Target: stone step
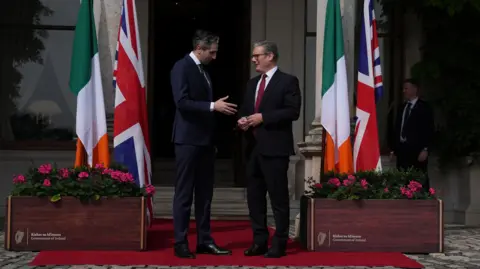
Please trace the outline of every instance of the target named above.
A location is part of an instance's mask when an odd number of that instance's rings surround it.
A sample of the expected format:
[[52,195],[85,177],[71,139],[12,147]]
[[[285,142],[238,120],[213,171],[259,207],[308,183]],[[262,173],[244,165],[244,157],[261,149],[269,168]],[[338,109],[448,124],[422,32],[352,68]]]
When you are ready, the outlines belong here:
[[[164,186],[173,186],[174,184],[176,172],[175,161],[171,159],[166,159],[164,160],[157,160],[152,163],[154,172],[153,175],[152,182],[159,183]],[[215,161],[215,170],[214,174],[215,182],[217,186],[228,187],[234,185],[234,173],[233,161],[229,159],[220,159]]]
[[[241,219],[248,218],[248,207],[246,199],[246,190],[243,188],[214,188],[214,195],[211,208],[212,212],[212,218],[215,219],[221,218],[222,219],[230,219],[228,218]],[[158,217],[172,217],[172,206],[174,190],[173,187],[157,187],[157,192],[154,199],[154,214]],[[291,214],[290,218],[294,219],[299,210],[299,205],[298,201],[291,201]],[[271,217],[273,215],[267,195],[267,215]],[[191,215],[194,216],[195,205],[192,205]]]
[[[217,203],[213,202],[211,207],[212,215],[215,216],[248,216],[248,207],[246,202],[242,203],[227,203],[229,204],[223,203]],[[172,216],[172,201],[168,202],[156,203],[154,209],[155,215],[162,216]],[[194,216],[195,209],[195,205],[192,205],[192,210],[191,212]]]
[[[213,219],[228,219],[233,218],[248,219],[249,213],[246,201],[244,204],[235,204],[231,203],[224,205],[220,205],[212,203],[211,211],[211,215]],[[172,202],[169,203],[155,204],[154,209],[154,214],[156,217],[167,218],[171,218],[173,214],[172,213]],[[299,203],[291,203],[290,212],[290,219],[293,220],[299,212]],[[273,213],[271,207],[267,206],[267,217],[273,217]],[[196,206],[192,205],[191,214],[191,218],[194,218],[195,207]]]
[[[213,201],[220,201],[218,202],[227,201],[246,201],[246,188],[220,187],[214,188]],[[165,199],[172,200],[174,193],[174,187],[160,186],[156,186],[155,202],[160,199]]]

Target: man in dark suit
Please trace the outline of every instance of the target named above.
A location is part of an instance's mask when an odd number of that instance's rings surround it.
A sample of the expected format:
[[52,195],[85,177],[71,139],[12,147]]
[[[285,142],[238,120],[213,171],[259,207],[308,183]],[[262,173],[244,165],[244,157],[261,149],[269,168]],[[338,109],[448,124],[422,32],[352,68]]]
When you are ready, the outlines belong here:
[[215,149],[213,143],[213,138],[215,130],[215,120],[214,111],[229,115],[236,114],[236,105],[225,102],[228,96],[220,99],[215,102],[212,101],[212,87],[210,77],[203,67],[216,58],[218,47],[219,37],[206,31],[200,30],[195,33],[193,40],[193,52],[176,62],[171,72],[171,84],[176,111],[173,129],[172,139],[175,145],[176,165],[177,171],[175,183],[175,191],[173,203],[173,210],[175,241],[174,251],[176,256],[183,258],[195,258],[194,254],[189,250],[187,238],[193,196],[195,192],[195,213],[198,242],[196,252],[204,254],[227,255],[231,252],[217,246],[210,234],[210,214],[214,180],[214,167]]
[[434,131],[434,122],[432,109],[426,102],[418,97],[419,83],[414,79],[405,79],[403,87],[403,91],[406,102],[400,108],[397,114],[397,118],[395,124],[395,129],[393,141],[393,150],[390,155],[396,155],[397,159],[397,169],[404,170],[414,168],[423,171],[426,176],[426,180],[424,188],[429,189],[429,184],[427,170],[429,150]]
[[[292,129],[292,122],[299,118],[301,105],[301,96],[298,79],[279,70],[277,66],[278,50],[276,43],[264,41],[254,44],[252,61],[260,75],[248,81],[242,107],[239,112],[238,127],[246,132],[247,148],[247,199],[253,233],[253,245],[243,253],[247,256],[264,255],[269,258],[278,258],[285,255],[289,231],[289,217],[290,213],[288,183],[287,173],[289,164],[289,157],[294,154],[294,145]],[[270,248],[268,250],[269,232],[267,226],[267,204],[266,196],[267,192],[270,199],[275,219],[276,229]]]

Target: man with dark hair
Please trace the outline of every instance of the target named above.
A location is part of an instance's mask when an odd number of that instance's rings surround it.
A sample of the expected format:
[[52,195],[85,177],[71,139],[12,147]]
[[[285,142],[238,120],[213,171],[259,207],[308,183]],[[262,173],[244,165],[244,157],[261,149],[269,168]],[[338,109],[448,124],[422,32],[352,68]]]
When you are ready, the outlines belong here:
[[406,102],[400,108],[397,114],[391,156],[396,155],[397,159],[397,168],[401,170],[405,170],[413,168],[423,171],[426,176],[426,180],[424,188],[429,188],[429,183],[427,171],[429,146],[430,146],[434,131],[434,121],[432,109],[426,102],[418,97],[419,83],[416,79],[405,79],[403,86],[403,91]]
[[[289,157],[294,154],[294,145],[292,129],[292,123],[300,116],[301,96],[298,79],[294,76],[280,71],[277,66],[279,55],[277,45],[269,41],[262,41],[254,44],[252,59],[257,71],[260,75],[248,81],[243,102],[239,114],[238,127],[245,132],[247,143],[247,199],[253,233],[253,245],[243,253],[247,256],[264,255],[268,258],[278,258],[286,255],[286,248],[289,232],[289,201],[288,178],[287,174],[289,163]],[[270,199],[275,219],[276,230],[271,243],[272,248],[268,249],[269,233],[267,226],[267,192]]]
[[195,258],[195,256],[189,249],[187,238],[193,195],[195,196],[195,213],[197,234],[198,238],[196,252],[204,254],[229,255],[230,251],[218,247],[211,236],[210,225],[211,204],[214,184],[214,169],[215,149],[213,143],[215,128],[215,119],[214,112],[219,112],[228,115],[236,114],[236,105],[226,102],[227,96],[213,102],[212,86],[210,77],[203,67],[216,58],[218,47],[219,37],[207,31],[197,30],[193,38],[193,52],[176,62],[171,71],[171,84],[176,111],[172,136],[172,140],[175,145],[176,167],[175,193],[173,203],[173,211],[175,242],[174,250],[176,256],[183,258]]

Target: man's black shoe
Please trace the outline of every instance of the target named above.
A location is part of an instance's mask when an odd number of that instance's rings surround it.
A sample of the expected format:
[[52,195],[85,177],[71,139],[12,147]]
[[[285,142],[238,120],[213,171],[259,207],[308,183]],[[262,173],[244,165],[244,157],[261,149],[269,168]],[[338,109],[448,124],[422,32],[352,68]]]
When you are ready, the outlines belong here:
[[181,244],[183,245],[175,245],[174,248],[174,255],[180,258],[194,259],[195,257],[195,255],[189,250],[188,245],[187,245]]
[[232,252],[231,251],[220,247],[215,244],[204,244],[202,245],[198,245],[196,251],[197,254],[203,254],[222,255],[231,255]]
[[286,256],[286,254],[285,250],[280,250],[272,248],[271,248],[265,253],[264,257],[267,258],[280,258],[284,256]]
[[246,250],[245,249],[244,255],[247,256],[259,256],[263,255],[267,252],[267,248],[266,246],[262,246],[255,244],[254,243],[251,247]]

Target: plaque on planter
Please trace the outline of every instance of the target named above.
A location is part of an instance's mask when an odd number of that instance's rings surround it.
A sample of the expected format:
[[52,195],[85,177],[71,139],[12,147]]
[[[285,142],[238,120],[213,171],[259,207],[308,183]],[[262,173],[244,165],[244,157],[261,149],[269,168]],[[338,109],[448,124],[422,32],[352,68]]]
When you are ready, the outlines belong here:
[[90,167],[64,168],[58,169],[49,164],[44,164],[37,168],[32,168],[26,175],[18,175],[14,177],[12,194],[7,199],[5,226],[5,249],[19,251],[63,250],[146,250],[147,205],[154,192],[154,187],[150,185],[138,186],[131,174],[124,170],[108,168],[98,165],[94,168]]
[[145,201],[143,197],[120,198],[107,198],[96,201],[82,202],[72,197],[66,197],[55,203],[51,203],[48,198],[28,197],[7,197],[7,210],[5,244],[6,250],[23,251],[60,250],[144,250],[146,246],[146,232]]
[[431,188],[425,190],[414,173],[388,172],[365,172],[352,175],[332,175],[324,184],[311,182],[310,187],[311,191],[301,198],[300,239],[303,246],[312,251],[353,252],[393,252],[416,253],[432,253],[443,252],[444,239],[443,228],[443,203],[435,194],[435,190]]

